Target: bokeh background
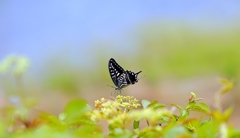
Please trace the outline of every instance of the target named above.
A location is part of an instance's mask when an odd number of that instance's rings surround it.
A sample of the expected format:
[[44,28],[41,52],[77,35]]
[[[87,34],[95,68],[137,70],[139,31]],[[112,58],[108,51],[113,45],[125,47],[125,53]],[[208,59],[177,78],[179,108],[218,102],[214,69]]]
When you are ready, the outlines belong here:
[[187,103],[192,91],[198,96],[214,110],[214,94],[221,89],[220,79],[225,78],[234,82],[234,87],[232,91],[224,96],[222,104],[224,109],[232,105],[235,109],[229,122],[240,128],[238,116],[240,111],[239,106],[240,96],[239,92],[240,66],[240,1],[177,1],[173,2],[167,1],[85,1],[37,1],[23,0],[19,1],[9,0],[1,0],[0,5],[0,59],[2,60],[10,55],[23,56],[29,59],[29,67],[21,77],[20,81],[10,73],[1,73],[0,84],[0,103],[2,107],[18,99],[19,87],[23,90],[26,96],[36,103],[34,108],[58,115],[69,100],[76,98],[85,98],[92,107],[94,105],[94,101],[103,97],[110,98],[113,89],[107,85],[113,85],[107,67],[108,61],[112,57],[125,69],[136,72],[142,70],[141,79],[138,83],[124,89],[124,94],[133,96],[138,99],[157,100],[169,107],[173,103],[183,106]]

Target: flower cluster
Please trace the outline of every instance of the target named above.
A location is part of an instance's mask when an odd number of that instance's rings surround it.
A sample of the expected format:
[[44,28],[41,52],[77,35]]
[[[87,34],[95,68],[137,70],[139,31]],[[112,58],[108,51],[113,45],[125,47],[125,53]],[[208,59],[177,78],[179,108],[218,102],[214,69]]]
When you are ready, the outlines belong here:
[[[108,100],[103,98],[100,100],[95,101],[95,108],[91,113],[91,119],[95,121],[102,120],[106,120],[111,128],[123,128],[121,129],[128,127],[131,122],[135,121],[139,121],[143,119],[147,119],[148,120],[150,125],[156,125],[158,121],[162,119],[164,116],[168,118],[168,117],[172,115],[170,113],[167,109],[163,108],[150,108],[152,107],[147,108],[143,108],[139,110],[134,110],[141,106],[138,102],[139,101],[131,96],[126,96],[118,95],[115,100]],[[154,107],[158,105],[157,103],[150,104]]]
[[118,95],[115,100],[108,100],[104,98],[102,98],[99,100],[95,101],[95,108],[91,113],[91,119],[95,121],[101,120],[102,119],[107,120],[109,124],[113,124],[122,126],[123,124],[123,120],[127,120],[128,116],[127,114],[130,110],[135,109],[136,109],[141,106],[140,105],[136,99],[131,96],[124,96]]
[[135,109],[141,106],[139,105],[141,104],[139,104],[137,99],[132,97],[133,96],[126,96],[118,95],[115,100],[115,101],[120,104],[118,105],[124,109],[123,111],[126,112],[130,111],[131,109]]

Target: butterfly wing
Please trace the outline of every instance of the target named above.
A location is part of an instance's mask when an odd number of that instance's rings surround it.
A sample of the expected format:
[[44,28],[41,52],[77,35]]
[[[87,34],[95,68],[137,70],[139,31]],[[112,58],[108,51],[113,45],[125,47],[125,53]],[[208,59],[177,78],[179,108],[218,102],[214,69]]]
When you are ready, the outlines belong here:
[[[113,82],[114,82],[115,86],[118,86],[116,87],[120,88],[119,84],[123,82],[121,82],[120,83],[118,78],[124,73],[124,69],[119,65],[118,64],[112,57],[109,61],[108,65],[109,71],[111,77]],[[125,80],[120,80],[123,81]]]
[[121,89],[129,85],[130,84],[127,78],[127,74],[125,71],[122,75],[121,73],[121,77],[120,75],[117,79],[118,82],[117,89]]

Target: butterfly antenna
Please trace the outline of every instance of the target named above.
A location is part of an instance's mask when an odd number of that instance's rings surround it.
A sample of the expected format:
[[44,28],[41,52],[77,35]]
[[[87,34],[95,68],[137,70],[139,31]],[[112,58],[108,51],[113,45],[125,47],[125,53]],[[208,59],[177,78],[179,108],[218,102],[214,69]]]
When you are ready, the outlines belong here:
[[139,80],[145,77],[145,76],[142,77],[138,79]]
[[143,71],[140,71],[135,74],[139,74]]

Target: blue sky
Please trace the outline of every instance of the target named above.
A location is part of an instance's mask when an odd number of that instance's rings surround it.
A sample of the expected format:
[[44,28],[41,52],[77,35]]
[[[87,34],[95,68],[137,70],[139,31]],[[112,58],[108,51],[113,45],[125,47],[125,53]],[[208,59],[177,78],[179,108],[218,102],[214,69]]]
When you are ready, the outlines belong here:
[[97,47],[93,45],[89,45],[89,43],[94,43],[94,41],[105,41],[109,40],[123,42],[127,46],[131,44],[128,37],[129,30],[142,23],[153,20],[161,20],[165,21],[172,20],[181,22],[183,21],[196,27],[203,26],[210,28],[216,26],[222,27],[227,24],[240,20],[240,2],[236,1],[185,1],[177,1],[173,2],[167,1],[131,1],[123,0],[118,2],[116,1],[84,1],[74,0],[70,1],[52,0],[54,1],[44,0],[39,1],[23,0],[19,1],[15,0],[4,0],[0,2],[0,58],[2,58],[9,54],[13,53],[27,56],[34,60],[40,60],[47,55],[53,54],[64,49],[68,46],[73,51],[78,51],[76,54],[80,56],[86,56],[90,53],[89,51]]

